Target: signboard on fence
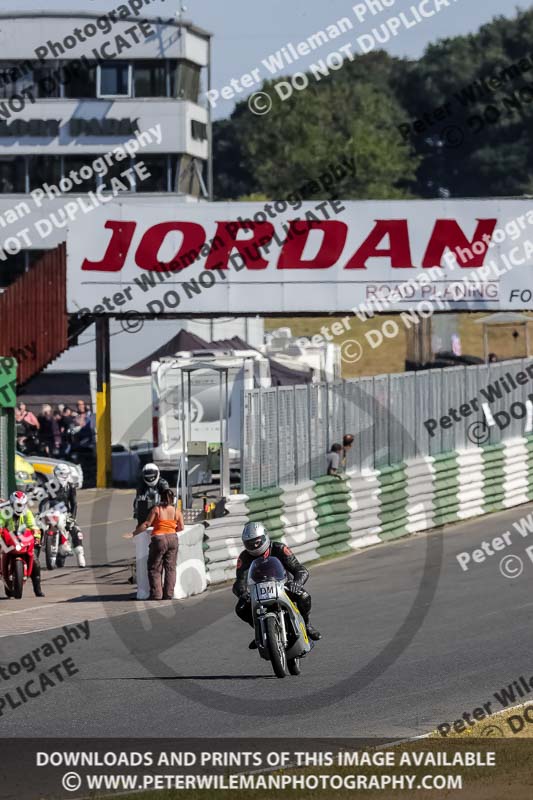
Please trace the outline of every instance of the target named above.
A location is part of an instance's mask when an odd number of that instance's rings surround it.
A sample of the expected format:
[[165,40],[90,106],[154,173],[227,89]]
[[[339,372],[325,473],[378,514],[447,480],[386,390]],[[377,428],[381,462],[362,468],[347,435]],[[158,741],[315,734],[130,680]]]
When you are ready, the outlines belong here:
[[16,386],[17,364],[16,359],[9,357],[4,357],[0,356],[0,408],[14,408],[16,405]]
[[527,309],[533,306],[533,200],[330,201],[302,202],[296,199],[265,203],[178,203],[169,198],[168,202],[107,203],[70,226],[67,241],[69,313],[118,314],[133,312],[156,315],[273,314],[374,311],[441,310]]

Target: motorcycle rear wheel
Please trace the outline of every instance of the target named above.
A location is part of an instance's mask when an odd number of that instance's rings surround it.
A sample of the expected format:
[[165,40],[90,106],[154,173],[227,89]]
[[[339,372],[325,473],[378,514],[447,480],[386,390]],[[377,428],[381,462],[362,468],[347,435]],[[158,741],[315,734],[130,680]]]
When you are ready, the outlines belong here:
[[277,621],[272,617],[268,617],[265,622],[267,638],[267,642],[271,661],[275,675],[279,678],[283,678],[286,676],[287,662],[286,654],[280,639],[280,635]]
[[13,595],[15,599],[21,599],[23,595],[24,579],[24,567],[23,563],[20,559],[16,559],[14,564],[13,573]]
[[46,533],[45,546],[45,559],[47,570],[52,570],[55,568],[57,555],[54,555],[52,551],[53,547],[53,537]]
[[294,676],[300,675],[301,673],[300,658],[294,658],[287,661],[289,673]]

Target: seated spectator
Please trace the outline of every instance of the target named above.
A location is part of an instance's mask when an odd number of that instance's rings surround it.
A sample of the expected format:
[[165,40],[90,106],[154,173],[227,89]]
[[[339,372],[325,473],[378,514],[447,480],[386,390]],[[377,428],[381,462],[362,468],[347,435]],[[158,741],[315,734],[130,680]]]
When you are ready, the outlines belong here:
[[342,466],[344,470],[346,469],[348,456],[353,444],[354,440],[354,436],[350,434],[345,434],[343,438],[343,453]]
[[331,449],[327,457],[327,475],[338,477],[340,477],[341,457],[343,450],[342,444],[334,443],[331,447]]

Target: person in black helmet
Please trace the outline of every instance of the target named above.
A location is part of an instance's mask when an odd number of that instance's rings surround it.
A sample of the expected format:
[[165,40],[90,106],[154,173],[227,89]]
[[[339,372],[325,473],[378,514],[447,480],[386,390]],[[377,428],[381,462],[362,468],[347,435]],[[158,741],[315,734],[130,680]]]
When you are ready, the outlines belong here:
[[143,524],[147,519],[152,509],[160,504],[162,492],[170,490],[169,484],[165,479],[161,478],[159,469],[154,463],[148,463],[143,468],[141,478],[138,486],[133,508],[133,515],[138,525]]
[[[250,522],[243,529],[242,540],[245,548],[241,553],[238,559],[236,569],[236,578],[232,591],[239,598],[235,610],[238,617],[253,627],[253,621],[250,597],[248,591],[247,578],[249,568],[254,560],[261,557],[266,558],[272,556],[278,558],[291,578],[287,583],[285,589],[290,598],[296,603],[306,625],[309,638],[316,641],[322,638],[320,632],[309,623],[309,616],[311,608],[311,596],[302,588],[309,577],[309,572],[297,559],[289,547],[280,542],[272,542],[265,527],[260,522]],[[254,638],[249,647],[254,650],[257,646]]]

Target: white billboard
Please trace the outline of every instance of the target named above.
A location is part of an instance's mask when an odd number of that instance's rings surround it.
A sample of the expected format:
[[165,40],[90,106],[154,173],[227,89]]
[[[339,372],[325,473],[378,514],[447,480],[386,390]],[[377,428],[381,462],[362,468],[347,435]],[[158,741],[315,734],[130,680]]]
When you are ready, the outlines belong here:
[[134,204],[116,201],[92,210],[69,228],[67,244],[68,268],[68,311],[101,314],[137,313],[159,315],[342,313],[364,308],[380,311],[401,311],[432,302],[438,310],[533,309],[533,202],[528,200],[339,201],[301,202],[182,204],[138,201]]

